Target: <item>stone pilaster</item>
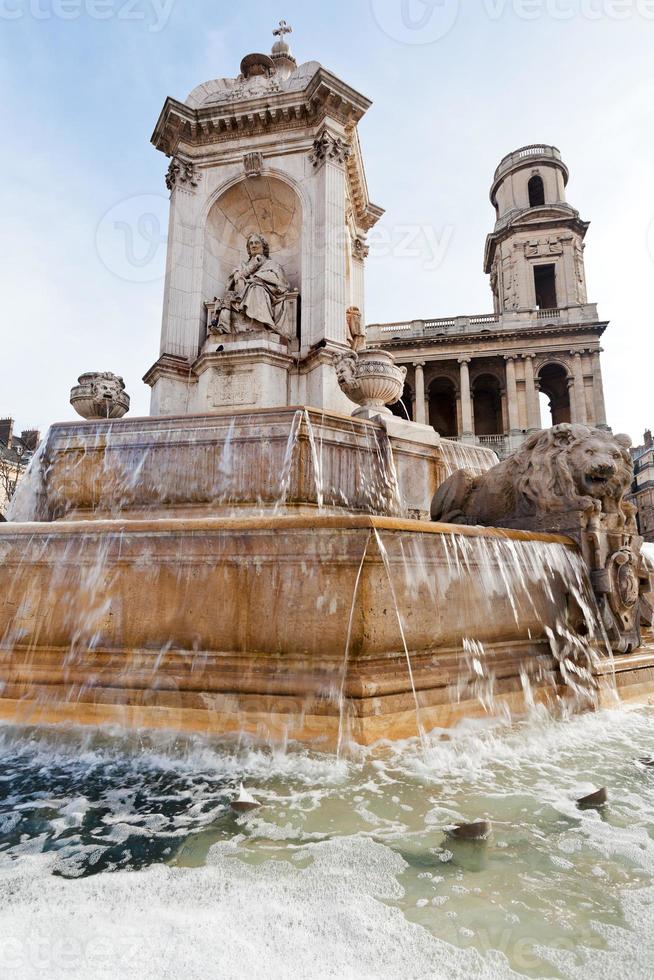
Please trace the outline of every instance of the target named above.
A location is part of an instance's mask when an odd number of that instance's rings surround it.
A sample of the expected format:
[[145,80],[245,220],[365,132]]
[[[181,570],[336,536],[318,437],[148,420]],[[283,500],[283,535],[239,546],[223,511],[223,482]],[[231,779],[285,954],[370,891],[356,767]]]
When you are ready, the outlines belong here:
[[575,416],[574,421],[583,424],[587,424],[587,418],[582,360],[580,351],[572,351],[573,359],[572,369],[573,373],[573,381],[571,405],[573,400],[575,404]]
[[591,358],[593,381],[593,392],[595,412],[595,423],[598,428],[608,428],[607,422],[600,357],[600,351],[595,351],[591,353]]

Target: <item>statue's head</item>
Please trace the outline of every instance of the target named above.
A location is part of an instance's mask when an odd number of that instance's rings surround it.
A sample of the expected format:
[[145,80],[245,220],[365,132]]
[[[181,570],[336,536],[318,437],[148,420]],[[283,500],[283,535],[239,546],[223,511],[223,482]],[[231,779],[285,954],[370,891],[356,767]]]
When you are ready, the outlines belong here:
[[249,257],[251,258],[256,255],[262,254],[268,259],[270,254],[270,249],[268,241],[261,234],[251,234],[247,240],[247,249]]

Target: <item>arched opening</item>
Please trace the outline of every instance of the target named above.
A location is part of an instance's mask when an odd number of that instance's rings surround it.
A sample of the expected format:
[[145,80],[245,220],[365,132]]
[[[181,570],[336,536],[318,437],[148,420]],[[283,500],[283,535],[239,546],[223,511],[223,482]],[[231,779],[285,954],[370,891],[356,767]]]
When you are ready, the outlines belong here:
[[[248,177],[231,186],[216,200],[209,211],[205,227],[202,294],[205,301],[210,301],[215,296],[223,296],[230,274],[247,258],[247,237],[254,233],[264,236],[269,244],[271,258],[282,267],[292,289],[302,292],[302,204],[295,190],[281,179],[274,177]],[[203,311],[199,314],[204,325]]]
[[389,406],[390,409],[393,414],[405,420],[414,421],[415,419],[413,390],[409,384],[405,383],[401,397],[399,401]]
[[537,175],[533,175],[529,181],[528,185],[529,203],[530,207],[537,207],[545,205],[545,196],[544,183],[541,177]]
[[429,424],[443,437],[454,437],[458,436],[456,401],[456,391],[454,383],[448,378],[437,378],[430,383],[428,391],[429,405]]
[[539,371],[538,378],[541,394],[541,412],[545,427],[571,421],[570,401],[568,383],[568,373],[562,364],[551,363],[544,366]]
[[503,434],[502,405],[500,383],[494,375],[483,374],[476,379],[473,386],[474,425],[476,435],[480,436]]

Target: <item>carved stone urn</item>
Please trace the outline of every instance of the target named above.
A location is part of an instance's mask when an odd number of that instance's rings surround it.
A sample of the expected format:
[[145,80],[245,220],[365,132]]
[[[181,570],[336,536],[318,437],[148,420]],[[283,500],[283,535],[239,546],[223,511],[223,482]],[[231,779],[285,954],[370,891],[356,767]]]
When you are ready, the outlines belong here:
[[395,365],[393,355],[382,349],[368,348],[358,352],[352,351],[335,356],[334,360],[339,386],[349,399],[359,406],[352,414],[356,417],[363,417],[378,414],[392,415],[387,405],[393,404],[399,400],[402,394],[407,371],[407,367]]
[[78,385],[71,390],[70,401],[72,406],[79,415],[86,420],[117,419],[123,417],[129,409],[130,403],[130,397],[125,391],[125,385],[123,379],[110,372],[88,372],[81,375],[78,380]]

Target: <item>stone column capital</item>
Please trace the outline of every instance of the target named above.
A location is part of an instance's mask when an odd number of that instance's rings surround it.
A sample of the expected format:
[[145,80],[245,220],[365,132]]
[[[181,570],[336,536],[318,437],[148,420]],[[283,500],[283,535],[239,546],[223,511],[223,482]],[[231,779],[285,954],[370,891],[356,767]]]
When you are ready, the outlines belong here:
[[532,362],[535,358],[535,354],[534,353],[528,352],[529,353],[524,353],[520,355],[522,359],[527,360],[532,360]]
[[462,365],[467,365],[471,363],[472,358],[468,356],[462,356],[457,359],[459,364]]
[[414,368],[424,368],[426,365],[426,361],[414,361],[413,364]]
[[503,355],[503,359],[507,362],[513,362],[517,359],[517,355],[513,354],[506,354],[508,355]]

